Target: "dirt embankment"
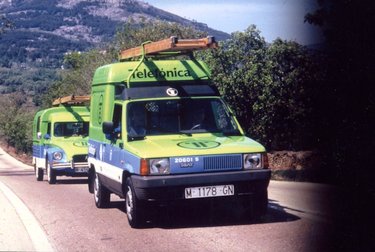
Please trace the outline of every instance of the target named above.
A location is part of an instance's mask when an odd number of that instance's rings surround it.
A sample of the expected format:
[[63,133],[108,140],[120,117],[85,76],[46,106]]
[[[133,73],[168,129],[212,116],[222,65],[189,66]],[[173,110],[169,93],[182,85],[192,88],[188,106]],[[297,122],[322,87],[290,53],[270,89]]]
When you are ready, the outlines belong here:
[[274,151],[267,154],[268,155],[269,166],[272,172],[272,179],[279,180],[302,181],[313,181],[311,182],[319,181],[320,175],[321,160],[318,151]]
[[288,170],[290,169],[294,170],[313,169],[317,167],[319,163],[318,157],[318,153],[311,151],[275,151],[268,153],[268,159],[271,170]]
[[18,153],[15,149],[14,147],[9,146],[5,143],[4,142],[0,142],[0,147],[6,152],[10,155],[17,159],[25,164],[30,165],[32,165],[32,156],[24,153]]

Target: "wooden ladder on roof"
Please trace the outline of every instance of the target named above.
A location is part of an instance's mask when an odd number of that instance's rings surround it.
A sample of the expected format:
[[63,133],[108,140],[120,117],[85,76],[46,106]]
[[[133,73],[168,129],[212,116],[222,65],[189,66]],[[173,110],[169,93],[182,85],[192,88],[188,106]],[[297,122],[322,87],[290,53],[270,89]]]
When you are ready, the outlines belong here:
[[62,97],[56,99],[52,104],[53,106],[66,105],[80,105],[84,103],[85,102],[90,101],[90,96],[79,96],[72,95],[68,96]]
[[141,46],[124,50],[120,52],[119,59],[122,60],[128,59],[141,56],[150,55],[154,55],[167,52],[178,52],[183,53],[190,52],[195,50],[199,50],[211,48],[217,48],[218,44],[213,36],[209,36],[205,38],[199,39],[179,39],[174,36],[170,37],[170,38],[154,42],[144,42]]

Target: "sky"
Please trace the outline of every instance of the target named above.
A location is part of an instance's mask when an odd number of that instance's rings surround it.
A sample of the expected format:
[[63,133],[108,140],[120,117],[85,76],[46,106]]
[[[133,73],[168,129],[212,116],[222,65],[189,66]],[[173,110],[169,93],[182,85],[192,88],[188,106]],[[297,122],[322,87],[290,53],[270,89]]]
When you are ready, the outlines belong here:
[[211,28],[229,33],[239,31],[241,32],[253,24],[260,30],[260,34],[265,38],[267,42],[271,42],[278,37],[285,40],[292,40],[304,45],[319,43],[322,39],[319,35],[319,29],[316,27],[304,22],[304,17],[306,13],[314,11],[317,7],[317,0],[143,0],[156,7],[188,19],[207,24]]

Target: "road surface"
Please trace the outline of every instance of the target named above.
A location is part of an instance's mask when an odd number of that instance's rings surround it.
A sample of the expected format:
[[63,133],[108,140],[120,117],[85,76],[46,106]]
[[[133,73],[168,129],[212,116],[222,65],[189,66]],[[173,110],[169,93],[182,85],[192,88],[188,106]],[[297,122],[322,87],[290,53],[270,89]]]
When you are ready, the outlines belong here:
[[239,209],[234,207],[206,208],[195,207],[187,209],[175,208],[159,210],[158,215],[164,217],[155,220],[144,229],[132,229],[127,222],[123,200],[113,196],[111,206],[107,209],[96,209],[94,202],[93,195],[88,193],[86,179],[59,177],[56,185],[49,185],[46,180],[37,182],[32,168],[13,159],[0,148],[0,251],[14,250],[21,251],[289,251],[335,251],[346,248],[345,233],[338,231],[336,212],[340,210],[339,190],[334,187],[320,184],[271,181],[269,188],[269,205],[267,215],[261,221],[253,221],[243,217]]

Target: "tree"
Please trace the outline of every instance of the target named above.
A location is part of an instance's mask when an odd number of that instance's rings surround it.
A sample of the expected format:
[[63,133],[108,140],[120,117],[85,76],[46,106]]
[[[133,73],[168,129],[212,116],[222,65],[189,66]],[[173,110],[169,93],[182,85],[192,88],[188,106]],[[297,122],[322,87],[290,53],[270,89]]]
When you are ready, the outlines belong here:
[[306,47],[302,46],[295,42],[276,39],[272,44],[267,47],[266,54],[269,78],[272,81],[263,83],[261,94],[253,106],[255,118],[254,122],[260,122],[254,127],[260,131],[264,131],[267,138],[272,141],[270,145],[272,149],[277,149],[298,150],[315,148],[316,144],[313,121],[313,104],[316,98],[317,94],[316,90],[319,89],[323,74],[322,70],[319,66],[315,52],[310,52]]
[[15,93],[7,96],[3,96],[0,102],[0,132],[2,136],[8,145],[16,148],[16,151],[20,152],[29,153],[32,148],[32,138],[31,131],[33,116],[33,111],[29,111],[25,109],[23,105],[26,101],[25,95],[20,93]]
[[321,148],[330,154],[327,158],[327,162],[335,171],[334,178],[340,184],[367,188],[367,190],[375,191],[372,179],[367,168],[375,162],[373,151],[375,147],[375,135],[373,131],[373,123],[375,119],[375,90],[373,86],[373,75],[375,67],[374,61],[375,55],[375,38],[369,34],[375,21],[375,1],[340,1],[336,0],[326,1],[319,0],[320,9],[313,13],[306,15],[306,21],[320,26],[325,33],[327,61],[324,66],[327,70],[325,84],[321,90],[322,94],[315,108],[319,111],[320,135],[322,142]]
[[367,251],[374,250],[373,239],[375,235],[373,214],[375,210],[369,203],[375,200],[375,185],[373,180],[375,173],[373,166],[375,162],[375,137],[374,130],[375,104],[374,76],[375,38],[371,34],[375,20],[375,1],[356,0],[346,1],[333,0],[327,1],[319,0],[321,8],[314,13],[306,15],[306,21],[320,26],[324,32],[327,46],[327,60],[324,66],[327,70],[325,84],[321,90],[322,94],[316,105],[316,110],[321,113],[317,116],[320,130],[319,134],[322,140],[320,148],[325,155],[326,169],[332,171],[334,181],[346,189],[345,198],[348,203],[337,213],[345,224],[338,228],[345,227],[340,231],[345,233],[345,240],[340,242],[340,251],[356,250]]
[[243,32],[237,32],[232,34],[230,39],[220,43],[220,47],[216,50],[206,52],[202,53],[203,60],[207,62],[211,68],[214,82],[218,87],[224,98],[232,108],[245,129],[250,135],[254,135],[251,127],[254,116],[252,107],[255,101],[260,94],[262,84],[272,81],[268,78],[268,69],[266,59],[266,43],[255,26],[251,26]]
[[152,21],[154,22],[147,21],[136,24],[131,20],[118,30],[112,43],[111,47],[111,51],[119,52],[122,50],[131,48],[139,46],[143,43],[147,41],[156,41],[164,39],[172,36],[176,36],[181,39],[192,38],[200,38],[208,35],[207,33],[199,31],[192,27],[183,26],[176,23],[172,23],[163,21]]
[[312,135],[306,137],[306,132],[310,126],[308,118],[311,114],[311,106],[312,84],[317,78],[319,72],[314,73],[317,68],[308,50],[294,42],[283,41],[279,39],[268,45],[255,26],[251,26],[243,32],[237,32],[232,34],[230,39],[220,43],[220,49],[201,54],[211,67],[214,81],[217,86],[234,111],[246,133],[266,145],[270,150],[285,149],[294,149],[311,148]]
[[90,94],[91,90],[91,84],[94,73],[96,69],[100,66],[107,64],[113,60],[113,56],[104,50],[94,49],[90,50],[90,51],[83,53],[74,52],[65,56],[64,61],[64,66],[66,69],[61,71],[60,75],[60,79],[55,82],[51,85],[46,93],[43,98],[43,107],[49,107],[56,98],[65,96],[70,95],[86,95]]

